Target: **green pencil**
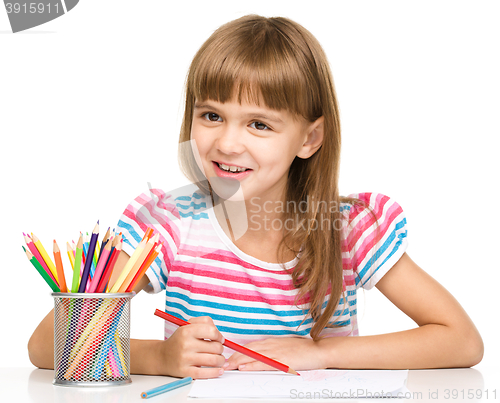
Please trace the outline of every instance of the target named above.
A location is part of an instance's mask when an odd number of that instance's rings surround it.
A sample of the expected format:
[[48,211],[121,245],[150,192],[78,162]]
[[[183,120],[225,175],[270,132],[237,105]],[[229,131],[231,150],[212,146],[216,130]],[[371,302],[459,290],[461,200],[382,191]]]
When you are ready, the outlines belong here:
[[76,247],[75,259],[73,271],[73,278],[71,292],[73,293],[77,293],[79,289],[80,277],[80,269],[82,260],[83,246],[83,236],[84,235],[80,234],[80,237]]
[[29,260],[51,288],[54,292],[60,292],[60,290],[56,283],[53,281],[38,261],[31,252],[23,247]]

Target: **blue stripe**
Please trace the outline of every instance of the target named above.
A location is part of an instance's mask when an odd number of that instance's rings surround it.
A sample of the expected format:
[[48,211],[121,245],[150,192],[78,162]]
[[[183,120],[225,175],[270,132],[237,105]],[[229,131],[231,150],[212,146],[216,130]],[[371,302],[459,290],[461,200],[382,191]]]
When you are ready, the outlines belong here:
[[[190,305],[214,309],[231,312],[231,311],[255,314],[270,315],[284,317],[299,316],[303,317],[304,315],[308,314],[308,310],[292,309],[285,311],[277,311],[267,308],[262,308],[225,304],[199,299],[193,299],[184,294],[167,290],[166,296],[167,300],[171,298],[176,298],[184,301]],[[339,316],[341,314],[340,310],[336,310],[334,314],[335,316]],[[340,298],[339,305],[344,306],[343,298]],[[323,310],[325,308],[328,301],[325,301],[322,306]],[[348,308],[345,308],[344,314],[348,313]],[[173,301],[172,304],[176,304]]]
[[[402,228],[406,223],[406,217],[403,220],[396,224],[395,228],[388,237],[380,249],[377,250],[373,257],[369,260],[365,266],[358,275],[363,279],[363,284],[367,283],[383,264],[398,250],[403,238],[407,237],[407,232],[405,229],[404,233],[398,234],[399,241],[395,245],[392,251],[387,257],[373,272],[367,279],[363,278],[372,266],[389,247],[393,242],[396,238],[396,232]],[[356,277],[356,286],[359,282],[359,279]]]
[[[143,236],[139,236],[135,229],[132,225],[126,223],[121,220],[119,220],[118,225],[118,229],[122,228],[126,230],[132,237],[137,242],[137,246],[140,242]],[[135,249],[136,247],[129,242],[127,243]],[[125,232],[123,231],[117,231],[114,233]],[[123,236],[123,237],[125,241],[125,236]]]
[[191,204],[186,205],[178,203],[176,203],[176,207],[186,210],[190,209],[192,206],[196,210],[203,208],[206,208],[206,203],[204,202],[197,204],[194,202],[189,203]]
[[208,215],[206,213],[196,214],[192,213],[194,212],[185,213],[181,213],[183,212],[179,211],[179,215],[184,218],[188,218],[190,217],[195,220],[204,219],[208,219]]
[[[283,321],[272,319],[256,318],[245,318],[230,316],[224,314],[208,313],[191,310],[183,305],[173,302],[169,301],[165,304],[170,308],[175,308],[185,313],[188,319],[191,317],[208,316],[215,320],[227,322],[231,322],[237,324],[244,324],[265,325],[275,326],[298,327],[302,323],[303,315],[300,320],[288,321]],[[303,322],[307,324],[313,321],[310,318]]]

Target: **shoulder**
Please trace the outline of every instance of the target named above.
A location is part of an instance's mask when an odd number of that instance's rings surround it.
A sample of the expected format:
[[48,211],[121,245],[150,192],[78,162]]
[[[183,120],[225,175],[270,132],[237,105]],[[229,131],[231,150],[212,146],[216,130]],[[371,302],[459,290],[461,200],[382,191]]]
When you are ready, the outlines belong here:
[[344,217],[347,221],[347,225],[349,228],[364,232],[374,225],[388,225],[394,223],[402,227],[406,222],[405,214],[400,204],[390,197],[381,193],[366,192],[364,193],[357,193],[351,194],[346,197],[341,197],[341,211]]
[[130,243],[131,247],[136,247],[142,238],[148,227],[152,228],[167,238],[171,238],[176,246],[180,243],[181,229],[184,220],[198,217],[207,204],[205,199],[210,196],[203,193],[196,185],[192,184],[167,192],[161,189],[155,188],[151,188],[146,192],[139,195],[133,200],[128,205],[123,212],[118,223],[118,230],[122,232],[126,241]]
[[124,214],[137,217],[146,221],[151,220],[155,221],[162,217],[172,219],[181,219],[184,217],[192,216],[192,212],[198,210],[207,208],[207,198],[211,196],[204,193],[195,185],[188,185],[167,192],[162,189],[156,188],[150,188],[148,192],[145,192],[137,196],[128,206]]
[[407,223],[405,214],[400,204],[390,197],[381,193],[366,192],[352,194],[341,198],[341,211],[345,220],[344,233],[345,250],[349,253],[352,269],[361,276],[362,284],[365,288],[371,288],[378,280],[401,256],[407,248]]

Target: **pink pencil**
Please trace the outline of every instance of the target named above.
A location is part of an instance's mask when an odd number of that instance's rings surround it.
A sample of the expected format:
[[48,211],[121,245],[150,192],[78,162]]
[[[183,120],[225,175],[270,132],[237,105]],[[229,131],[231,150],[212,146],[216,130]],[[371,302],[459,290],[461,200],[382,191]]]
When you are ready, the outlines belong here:
[[26,244],[31,252],[35,257],[37,260],[48,274],[50,277],[56,284],[59,288],[59,284],[54,277],[51,272],[41,255],[40,253],[29,236],[23,233],[23,234]]
[[106,263],[111,251],[111,242],[107,242],[99,258],[95,273],[90,285],[88,292],[92,293],[96,292],[99,282],[105,267]]

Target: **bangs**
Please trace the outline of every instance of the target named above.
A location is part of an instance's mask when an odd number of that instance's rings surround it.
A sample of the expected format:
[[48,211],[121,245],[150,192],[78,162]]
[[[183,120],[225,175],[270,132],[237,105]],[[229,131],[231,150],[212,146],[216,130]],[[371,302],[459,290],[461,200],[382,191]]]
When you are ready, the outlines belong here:
[[300,116],[311,122],[322,115],[318,79],[313,72],[314,66],[309,65],[311,58],[309,47],[299,45],[305,41],[298,31],[291,32],[290,28],[276,21],[259,21],[251,20],[247,23],[233,30],[230,23],[222,27],[210,37],[195,57],[189,73],[187,85],[187,96],[202,101],[209,99],[222,103],[235,100],[241,104],[242,99],[254,104],[276,110],[286,110]]

